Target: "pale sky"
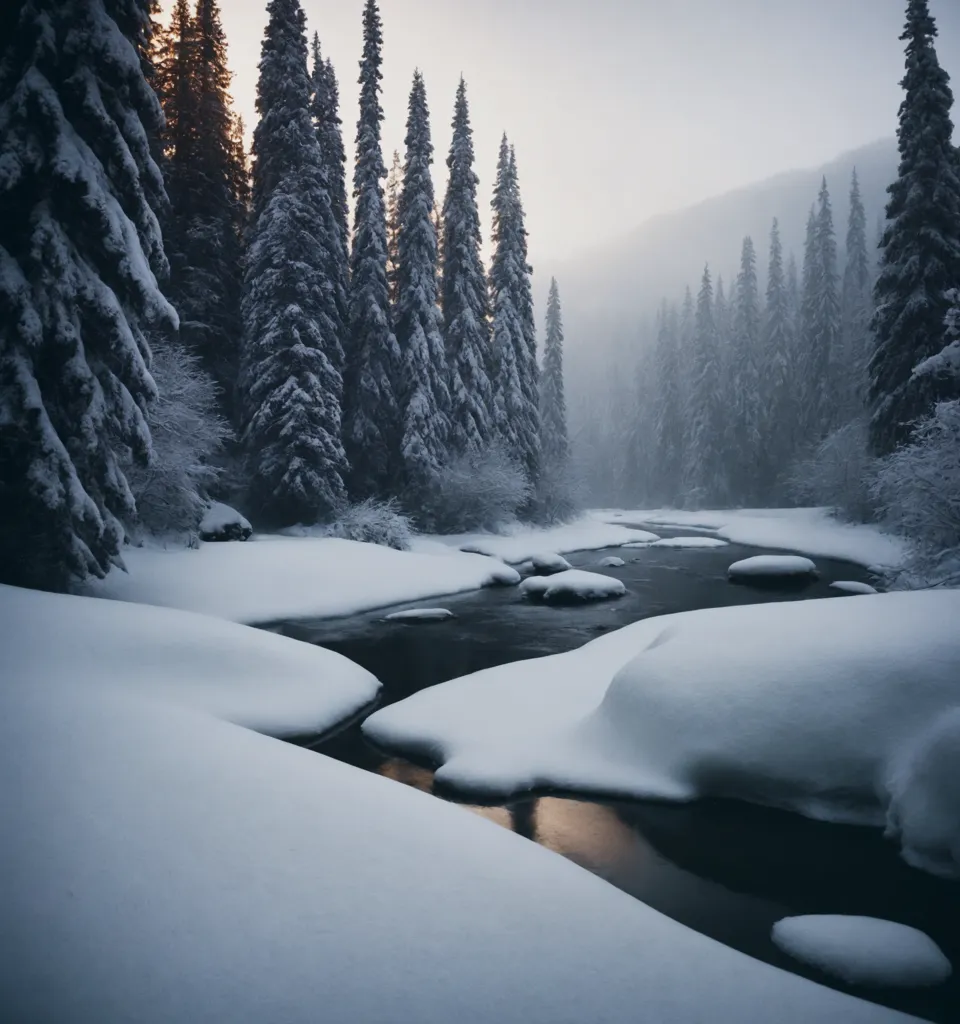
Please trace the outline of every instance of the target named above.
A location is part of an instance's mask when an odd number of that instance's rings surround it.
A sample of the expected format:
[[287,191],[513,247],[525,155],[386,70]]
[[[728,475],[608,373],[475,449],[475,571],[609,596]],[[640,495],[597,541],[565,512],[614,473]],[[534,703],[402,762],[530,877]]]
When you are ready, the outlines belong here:
[[[384,31],[384,150],[387,165],[394,148],[402,149],[407,97],[414,68],[425,73],[437,159],[434,176],[441,191],[455,89],[461,71],[466,79],[474,129],[485,239],[489,232],[489,201],[500,135],[505,130],[515,144],[530,235],[531,262],[553,264],[631,229],[650,217],[789,169],[821,164],[842,152],[894,132],[903,70],[902,26],[906,0],[380,0]],[[333,59],[339,80],[346,147],[352,152],[356,117],[363,0],[303,0],[310,32],[319,31],[324,54]],[[220,0],[228,40],[235,104],[251,127],[261,38],[266,19],[266,0]],[[960,94],[960,0],[930,0],[940,31],[938,53]]]

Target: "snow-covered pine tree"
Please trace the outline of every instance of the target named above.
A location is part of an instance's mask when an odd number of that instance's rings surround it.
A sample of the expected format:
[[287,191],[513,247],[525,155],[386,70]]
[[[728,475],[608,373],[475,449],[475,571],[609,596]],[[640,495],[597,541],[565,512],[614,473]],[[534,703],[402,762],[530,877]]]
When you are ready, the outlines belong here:
[[398,241],[399,233],[399,201],[404,175],[399,151],[394,150],[392,163],[386,179],[385,198],[387,237],[387,274],[391,306],[395,306],[397,298],[399,263]]
[[174,330],[177,316],[156,285],[167,272],[160,230],[150,199],[163,193],[161,174],[151,155],[151,135],[161,125],[161,107],[144,77],[141,61],[149,25],[147,0],[117,0],[109,4],[37,2],[19,5],[19,17],[9,19],[0,69],[0,278],[0,581],[59,590],[73,578],[104,574],[117,559],[123,537],[121,521],[133,513],[131,494],[120,466],[122,452],[146,462],[151,452],[145,410],[155,395],[144,332]]
[[836,243],[831,204],[827,183],[824,177],[819,195],[816,225],[816,306],[810,339],[813,355],[813,379],[819,382],[818,429],[818,441],[840,423],[840,400],[847,382],[841,380],[846,369],[840,364],[841,313]]
[[330,203],[324,206],[325,211],[329,208],[329,222],[324,228],[325,237],[331,239],[328,251],[330,262],[326,270],[326,276],[334,295],[336,315],[336,346],[331,348],[329,353],[337,371],[343,374],[349,312],[349,269],[345,187],[345,157],[338,111],[338,100],[335,76],[331,65],[323,59],[318,33],[314,33],[312,41],[311,110],[319,147],[322,170]]
[[526,261],[526,235],[514,155],[504,134],[501,143],[492,205],[494,253],[490,273],[490,287],[493,315],[493,362],[494,428],[499,441],[523,468],[531,487],[536,488],[541,470],[539,392],[535,329],[529,279],[530,269]]
[[679,316],[675,307],[668,307],[664,301],[659,315],[657,340],[654,356],[654,371],[656,380],[655,413],[654,471],[652,475],[653,493],[657,500],[672,504],[678,501],[681,484],[683,453],[683,427],[680,382],[679,335],[680,327]]
[[350,490],[356,498],[395,496],[401,483],[400,446],[402,431],[397,392],[401,367],[400,353],[393,330],[387,275],[387,232],[383,185],[386,174],[381,147],[381,123],[384,117],[380,102],[382,51],[382,24],[376,0],[366,0],[363,13],[364,47],[359,81],[361,88],[354,174],[355,219],[350,267],[350,314],[345,386],[345,419],[344,440],[351,467]]
[[[775,484],[792,459],[796,442],[795,429],[797,411],[795,404],[795,381],[793,377],[795,334],[790,290],[796,287],[796,264],[791,260],[791,269],[785,273],[779,223],[775,218],[771,230],[765,305],[763,315],[760,367],[762,395],[761,420],[762,443],[758,456],[759,469],[765,500],[769,500]],[[792,286],[789,279],[792,272]]]
[[449,430],[448,410],[450,402],[441,316],[437,300],[437,230],[432,216],[435,202],[431,168],[433,152],[424,77],[416,70],[409,100],[405,142],[406,150],[402,188],[398,201],[398,266],[395,317],[396,334],[402,360],[402,384],[401,403],[402,421],[403,493],[410,510],[422,510],[432,482],[446,459]]
[[718,384],[721,378],[720,357],[715,316],[714,294],[709,267],[705,267],[697,300],[695,318],[694,358],[695,362],[692,381],[690,415],[690,446],[686,489],[688,501],[712,503],[726,501],[728,491],[724,469],[723,434],[724,396]]
[[563,348],[564,338],[561,305],[557,281],[552,277],[548,296],[545,341],[541,382],[541,433],[544,468],[555,475],[565,470],[569,457],[569,446],[563,366]]
[[679,385],[680,404],[683,427],[683,440],[681,448],[680,492],[677,497],[678,504],[687,505],[689,485],[693,475],[692,460],[694,423],[693,416],[693,395],[696,360],[695,356],[696,326],[695,304],[691,288],[687,285],[680,308],[678,341]]
[[474,151],[465,84],[461,77],[457,92],[453,122],[453,136],[447,162],[449,177],[443,206],[442,271],[442,304],[451,401],[451,446],[456,452],[483,451],[493,439],[492,420],[493,397],[489,371],[490,361],[487,285],[480,253],[481,239],[480,222],[476,196],[478,179],[474,169]]
[[873,309],[871,291],[871,261],[867,250],[866,219],[857,173],[855,168],[852,174],[850,193],[850,205],[846,241],[846,255],[841,294],[841,337],[840,348],[842,365],[838,397],[841,403],[841,418],[846,422],[861,414],[865,406],[870,337],[869,322]]
[[956,395],[956,382],[933,375],[914,376],[913,368],[942,347],[942,325],[949,306],[944,294],[960,282],[960,162],[952,142],[953,126],[951,115],[953,97],[947,72],[940,67],[934,43],[938,31],[926,0],[908,0],[906,26],[901,38],[906,42],[906,73],[901,84],[906,92],[899,112],[900,167],[897,180],[890,186],[886,228],[882,240],[882,266],[874,291],[877,308],[871,324],[876,343],[870,364],[871,442],[877,454],[886,454],[909,439],[914,423],[930,414],[937,400]]
[[733,496],[742,502],[751,504],[759,500],[759,480],[758,466],[762,448],[762,418],[763,410],[759,361],[761,320],[755,249],[751,236],[743,239],[740,270],[737,279],[734,299],[731,362],[733,368],[730,378],[731,390],[729,395],[734,411],[735,448],[731,454]]
[[798,415],[798,445],[805,446],[816,444],[826,431],[821,431],[821,395],[826,364],[818,358],[815,335],[817,315],[819,276],[817,241],[817,210],[812,206],[809,212],[806,229],[799,298],[799,330],[795,364],[796,395]]
[[304,13],[298,0],[271,0],[261,56],[256,105],[261,117],[254,134],[253,215],[243,297],[244,343],[240,386],[242,437],[251,470],[250,499],[265,523],[280,526],[320,521],[344,500],[343,475],[347,465],[340,437],[340,399],[343,381],[334,364],[337,347],[337,309],[327,272],[331,262],[330,250],[339,240],[330,236],[330,201],[310,109],[311,83],[308,71]]
[[197,354],[220,388],[222,412],[231,414],[239,365],[240,299],[242,287],[242,238],[247,212],[239,188],[237,161],[244,158],[237,151],[229,90],[231,76],[227,64],[226,41],[216,0],[198,0],[192,19],[183,0],[178,0],[169,32],[171,86],[161,89],[168,125],[164,171],[172,205],[166,233],[171,270],[169,294],[180,315],[181,342]]

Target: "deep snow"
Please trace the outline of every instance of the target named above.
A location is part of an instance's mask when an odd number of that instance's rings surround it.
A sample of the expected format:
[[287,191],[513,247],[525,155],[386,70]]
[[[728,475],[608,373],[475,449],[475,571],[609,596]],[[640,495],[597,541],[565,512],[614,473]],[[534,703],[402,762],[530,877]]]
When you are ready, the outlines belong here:
[[502,666],[431,688],[374,714],[362,727],[373,740],[438,760],[437,781],[470,792],[503,795],[539,786],[685,801],[704,795],[730,796],[780,806],[823,819],[881,825],[890,805],[890,827],[912,864],[937,865],[942,873],[960,873],[960,764],[951,739],[960,736],[960,714],[950,714],[960,700],[960,590],[864,596],[860,601],[817,600],[711,609],[643,620],[569,653]]
[[922,987],[942,984],[952,973],[952,966],[938,946],[924,932],[898,923],[869,917],[836,915],[807,915],[782,919],[774,925],[771,937],[775,944],[788,954],[852,985],[873,986]]
[[[5,953],[0,964],[0,1004],[9,1020],[160,1024],[200,1021],[354,1024],[365,1021],[415,1021],[419,1024],[631,1024],[642,1017],[663,1024],[769,1024],[894,1024],[911,1018],[821,987],[728,949],[673,922],[549,851],[431,796],[233,725],[239,720],[277,726],[275,699],[289,668],[301,672],[308,658],[318,668],[310,685],[322,693],[328,670],[347,670],[340,658],[278,637],[177,612],[0,588],[5,666],[0,693],[0,901],[4,908]],[[294,719],[306,710],[307,679],[300,678],[284,701]],[[355,700],[370,680],[351,667]],[[258,651],[271,651],[256,677]]]

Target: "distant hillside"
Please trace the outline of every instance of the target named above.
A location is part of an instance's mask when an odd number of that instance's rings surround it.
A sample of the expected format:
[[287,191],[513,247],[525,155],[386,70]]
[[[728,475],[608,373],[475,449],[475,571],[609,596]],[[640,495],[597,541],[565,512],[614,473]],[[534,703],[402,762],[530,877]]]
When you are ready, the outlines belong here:
[[898,160],[895,140],[890,138],[856,149],[819,168],[788,172],[681,210],[654,217],[616,242],[556,267],[538,267],[537,286],[544,291],[552,273],[559,279],[571,353],[591,351],[635,336],[638,319],[653,312],[663,295],[678,300],[687,284],[696,289],[705,261],[730,284],[736,272],[742,238],[749,233],[757,246],[761,286],[765,278],[769,231],[773,217],[779,217],[785,251],[801,260],[807,213],[818,192],[822,176],[826,175],[833,204],[838,243],[842,259],[848,209],[848,195],[851,172],[856,166],[867,212],[869,239],[872,243],[876,223],[885,206],[887,185],[895,178]]

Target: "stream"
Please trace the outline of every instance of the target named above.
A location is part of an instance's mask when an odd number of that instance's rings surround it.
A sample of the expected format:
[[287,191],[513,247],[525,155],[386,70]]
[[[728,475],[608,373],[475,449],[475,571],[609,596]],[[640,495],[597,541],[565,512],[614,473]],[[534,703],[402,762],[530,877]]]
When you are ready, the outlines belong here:
[[[553,792],[532,794],[497,805],[459,804],[564,856],[671,918],[752,956],[830,986],[944,1024],[960,1022],[960,886],[907,867],[879,830],[814,822],[786,812],[729,801],[708,800],[686,805],[590,798]],[[390,608],[445,607],[458,617],[429,625],[385,622],[383,610],[342,619],[284,621],[264,628],[337,651],[373,672],[383,683],[379,707],[438,683],[500,664],[572,650],[606,632],[648,617],[699,608],[822,597],[857,600],[828,587],[835,580],[871,581],[866,571],[849,563],[817,557],[820,578],[806,586],[771,589],[729,584],[725,570],[734,561],[760,552],[734,544],[717,549],[620,548],[566,555],[573,566],[616,576],[628,586],[627,596],[615,601],[559,607],[526,602],[515,588],[495,588]],[[770,940],[770,927],[783,916],[820,913],[859,914],[897,921],[928,932],[959,971],[945,984],[931,990],[853,988],[781,953]],[[432,793],[434,767],[380,750],[364,739],[357,721],[339,733],[308,745],[322,754]],[[607,555],[620,555],[628,564],[619,568],[598,568],[599,561]],[[661,537],[687,533],[656,528]],[[437,796],[457,803],[456,796],[443,791]]]

